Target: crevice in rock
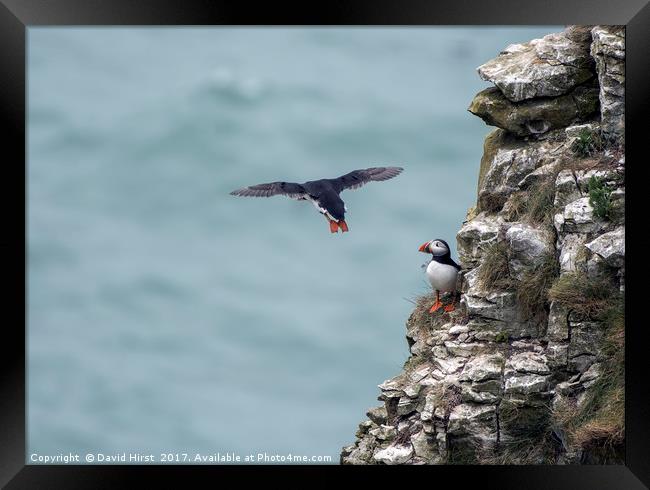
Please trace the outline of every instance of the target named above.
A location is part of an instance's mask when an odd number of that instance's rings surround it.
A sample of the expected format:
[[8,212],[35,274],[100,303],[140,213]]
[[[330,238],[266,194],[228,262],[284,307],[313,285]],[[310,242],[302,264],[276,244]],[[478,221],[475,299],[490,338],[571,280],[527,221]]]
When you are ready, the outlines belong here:
[[499,401],[496,405],[495,411],[496,429],[496,447],[495,449],[498,453],[501,440],[500,416],[500,406],[501,402]]

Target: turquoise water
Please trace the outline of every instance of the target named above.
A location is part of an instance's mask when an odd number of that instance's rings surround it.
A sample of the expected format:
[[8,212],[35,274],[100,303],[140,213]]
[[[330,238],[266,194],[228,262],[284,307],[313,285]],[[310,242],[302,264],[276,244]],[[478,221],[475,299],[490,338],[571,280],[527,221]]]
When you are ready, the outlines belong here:
[[[527,28],[281,28],[29,28],[28,43],[28,453],[88,452],[217,452],[328,455],[337,463],[340,447],[351,443],[367,408],[377,405],[378,384],[397,373],[408,356],[404,325],[416,296],[428,291],[421,266],[427,258],[416,250],[427,239],[444,238],[455,247],[455,235],[474,199],[482,141],[489,128],[465,110],[476,92],[488,86],[474,70],[509,44],[529,40],[562,29],[558,27]],[[305,181],[377,165],[400,165],[406,169],[397,179],[344,192],[350,233],[333,235],[311,204],[277,197],[266,200],[228,196],[230,189],[274,180]]]

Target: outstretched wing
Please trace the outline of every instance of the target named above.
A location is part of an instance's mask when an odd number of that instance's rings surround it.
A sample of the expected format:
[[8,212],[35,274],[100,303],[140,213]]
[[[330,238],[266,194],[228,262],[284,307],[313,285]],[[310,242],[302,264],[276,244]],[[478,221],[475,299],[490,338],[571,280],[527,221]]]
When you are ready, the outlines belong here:
[[365,169],[355,170],[336,179],[332,179],[333,186],[335,187],[338,192],[347,189],[356,189],[371,181],[384,181],[392,178],[398,175],[402,172],[403,168],[399,167],[374,167]]
[[250,186],[235,190],[230,193],[231,195],[247,197],[270,197],[276,195],[283,195],[295,199],[301,199],[305,198],[306,192],[302,185],[296,183],[280,182],[273,182]]

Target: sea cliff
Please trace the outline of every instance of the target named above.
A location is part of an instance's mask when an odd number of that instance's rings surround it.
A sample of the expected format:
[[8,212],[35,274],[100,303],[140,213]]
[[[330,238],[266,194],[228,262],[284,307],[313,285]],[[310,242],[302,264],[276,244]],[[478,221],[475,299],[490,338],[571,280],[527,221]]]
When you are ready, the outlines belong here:
[[359,424],[355,442],[341,450],[341,464],[608,464],[624,462],[624,324],[623,311],[625,270],[624,223],[624,111],[625,41],[623,26],[568,26],[564,31],[525,43],[508,46],[493,59],[478,67],[478,76],[494,85],[476,94],[468,110],[496,128],[486,137],[478,174],[477,198],[456,236],[462,273],[458,284],[463,296],[455,312],[429,314],[433,295],[421,297],[405,325],[410,355],[399,374],[379,385],[381,405],[367,411],[367,419]]

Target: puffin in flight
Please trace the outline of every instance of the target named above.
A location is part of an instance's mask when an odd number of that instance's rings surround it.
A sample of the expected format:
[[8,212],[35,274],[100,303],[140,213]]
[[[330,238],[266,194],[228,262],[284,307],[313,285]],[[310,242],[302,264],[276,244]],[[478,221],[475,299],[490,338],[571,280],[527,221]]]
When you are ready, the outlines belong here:
[[346,207],[339,195],[343,190],[358,188],[371,181],[383,181],[393,178],[402,172],[403,168],[399,167],[374,167],[363,169],[355,170],[337,178],[309,181],[301,184],[288,182],[276,182],[260,184],[242,188],[231,192],[230,195],[250,197],[270,197],[276,195],[283,195],[298,200],[309,200],[322,215],[328,220],[331,233],[337,233],[340,228],[344,232],[350,231],[345,220]]
[[426,269],[426,274],[429,281],[436,293],[436,301],[430,310],[430,314],[436,311],[443,305],[440,301],[440,292],[452,292],[454,296],[451,304],[444,307],[444,312],[450,312],[455,309],[456,295],[456,285],[458,272],[461,268],[451,257],[449,245],[443,239],[434,239],[423,244],[419,247],[419,251],[425,253],[429,253],[433,256]]

